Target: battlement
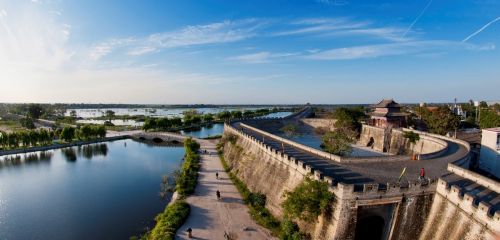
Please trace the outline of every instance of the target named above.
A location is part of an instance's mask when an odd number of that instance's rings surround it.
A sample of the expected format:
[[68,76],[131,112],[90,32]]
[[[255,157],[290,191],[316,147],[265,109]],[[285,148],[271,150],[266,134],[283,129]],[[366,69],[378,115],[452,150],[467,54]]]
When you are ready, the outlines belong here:
[[282,164],[286,165],[291,169],[295,170],[305,177],[308,176],[316,180],[328,183],[331,191],[347,196],[352,196],[349,198],[380,198],[383,196],[398,196],[411,195],[426,194],[435,192],[436,184],[436,179],[428,179],[424,181],[410,181],[398,183],[374,184],[347,184],[336,181],[336,179],[330,176],[326,175],[321,171],[306,163],[266,144],[262,139],[258,139],[242,131],[237,129],[226,123],[224,126],[225,132],[235,134],[243,138],[244,140],[249,141],[258,146],[260,150],[272,156],[272,159]]
[[490,202],[482,200],[480,196],[485,195],[479,193],[478,190],[474,191],[468,191],[465,187],[454,184],[451,182],[447,182],[445,179],[441,178],[438,180],[437,193],[441,195],[445,198],[450,202],[478,221],[482,224],[492,229],[500,229],[500,211],[492,206]]

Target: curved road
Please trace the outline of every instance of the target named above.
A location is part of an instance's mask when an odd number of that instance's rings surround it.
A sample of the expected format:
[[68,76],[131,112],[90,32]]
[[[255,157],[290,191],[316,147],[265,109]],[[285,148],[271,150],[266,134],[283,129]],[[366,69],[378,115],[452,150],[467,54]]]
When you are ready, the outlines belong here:
[[[287,144],[282,144],[281,141],[267,137],[263,138],[261,134],[241,126],[239,122],[235,122],[231,125],[258,139],[265,139],[265,143],[276,149],[282,150],[284,145],[284,152],[289,155],[308,164],[316,170],[320,170],[326,176],[332,177],[336,183],[340,182],[350,184],[381,183],[381,184],[397,182],[402,171],[406,166],[406,172],[401,181],[413,181],[418,179],[420,170],[423,166],[426,172],[426,177],[435,179],[442,176],[447,173],[447,167],[448,163],[455,161],[467,155],[468,153],[465,147],[453,142],[448,142],[449,148],[443,157],[433,159],[417,161],[411,161],[408,156],[408,161],[396,161],[365,163],[343,163],[335,162]],[[247,122],[245,124],[252,124]]]

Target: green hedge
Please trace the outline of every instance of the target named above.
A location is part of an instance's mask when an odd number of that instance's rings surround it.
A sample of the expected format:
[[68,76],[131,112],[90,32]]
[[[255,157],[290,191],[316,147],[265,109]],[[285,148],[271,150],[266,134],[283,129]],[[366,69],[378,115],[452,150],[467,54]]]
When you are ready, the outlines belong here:
[[197,142],[190,138],[185,140],[184,144],[186,152],[184,161],[180,175],[176,178],[176,191],[182,196],[186,196],[193,193],[197,182],[198,173],[200,166],[200,162],[199,164],[200,157],[198,153],[200,146]]
[[190,207],[189,204],[181,200],[182,201],[177,201],[166,208],[163,213],[159,214],[155,219],[157,223],[156,225],[147,236],[145,239],[156,240],[173,240],[176,232],[178,228],[182,226],[182,225],[189,215],[190,211]]

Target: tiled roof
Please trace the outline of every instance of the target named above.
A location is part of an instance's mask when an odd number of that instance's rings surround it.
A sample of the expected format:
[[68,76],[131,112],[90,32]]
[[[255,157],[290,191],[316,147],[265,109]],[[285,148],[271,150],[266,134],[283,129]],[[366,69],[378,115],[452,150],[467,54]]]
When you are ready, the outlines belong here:
[[377,104],[373,106],[377,108],[382,108],[397,107],[401,107],[401,105],[400,105],[392,99],[384,99],[382,100]]

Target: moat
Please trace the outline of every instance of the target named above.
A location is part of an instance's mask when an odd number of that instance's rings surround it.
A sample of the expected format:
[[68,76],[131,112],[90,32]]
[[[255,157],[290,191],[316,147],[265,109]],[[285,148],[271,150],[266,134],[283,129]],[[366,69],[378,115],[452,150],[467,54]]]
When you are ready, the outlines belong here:
[[0,157],[0,239],[127,239],[131,236],[143,232],[145,228],[151,227],[155,216],[164,209],[167,200],[159,197],[163,176],[170,176],[180,165],[185,150],[181,147],[169,147],[153,146],[131,140],[120,140],[111,142],[19,155],[16,159],[12,155]]

